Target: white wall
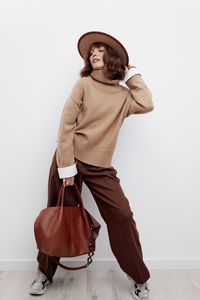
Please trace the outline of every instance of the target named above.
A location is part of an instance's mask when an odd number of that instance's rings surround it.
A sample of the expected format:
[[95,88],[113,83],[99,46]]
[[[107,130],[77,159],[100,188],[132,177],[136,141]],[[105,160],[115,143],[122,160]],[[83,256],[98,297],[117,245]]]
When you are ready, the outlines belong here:
[[[91,30],[105,31],[117,37],[128,49],[130,62],[142,70],[143,77],[153,93],[155,108],[153,112],[147,114],[131,116],[127,118],[121,129],[117,146],[113,159],[113,165],[118,171],[122,186],[132,208],[139,231],[145,259],[150,268],[174,267],[200,267],[200,246],[198,229],[200,225],[199,213],[200,205],[200,192],[199,188],[200,166],[199,155],[200,151],[199,130],[200,97],[199,86],[200,53],[199,34],[200,22],[199,15],[200,5],[193,1],[126,1],[120,2],[103,0],[97,3],[93,1],[20,1],[1,1],[0,14],[0,77],[1,87],[0,91],[1,153],[0,184],[1,201],[0,220],[0,269],[21,267],[30,264],[35,268],[37,251],[33,231],[33,223],[40,210],[46,206],[48,173],[55,147],[61,113],[66,99],[83,65],[77,50],[77,39],[84,33]],[[98,241],[94,259],[105,261],[114,259],[109,245],[106,226],[88,189],[84,184],[83,197],[85,205],[103,226]]]

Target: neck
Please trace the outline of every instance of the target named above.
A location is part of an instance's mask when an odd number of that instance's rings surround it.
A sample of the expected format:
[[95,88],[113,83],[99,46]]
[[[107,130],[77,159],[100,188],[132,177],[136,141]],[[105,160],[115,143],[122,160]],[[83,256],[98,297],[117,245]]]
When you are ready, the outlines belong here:
[[106,77],[104,69],[93,69],[91,73],[90,72],[90,76],[95,80],[106,84],[114,85],[118,85],[120,81],[119,79],[112,80],[107,78],[107,75]]

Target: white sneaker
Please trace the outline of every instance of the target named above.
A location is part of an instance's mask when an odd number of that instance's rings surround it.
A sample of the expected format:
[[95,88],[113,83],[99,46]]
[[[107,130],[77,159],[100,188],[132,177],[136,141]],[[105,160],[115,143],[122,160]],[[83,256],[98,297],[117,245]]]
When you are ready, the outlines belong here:
[[51,282],[50,281],[42,271],[38,269],[36,276],[36,277],[32,283],[29,290],[29,294],[32,295],[43,295],[46,291],[46,286],[51,284]]
[[150,292],[149,288],[149,284],[146,280],[146,282],[142,284],[143,283],[137,283],[127,274],[126,274],[128,278],[132,283],[131,294],[133,298],[133,299],[138,300],[149,300],[149,292]]

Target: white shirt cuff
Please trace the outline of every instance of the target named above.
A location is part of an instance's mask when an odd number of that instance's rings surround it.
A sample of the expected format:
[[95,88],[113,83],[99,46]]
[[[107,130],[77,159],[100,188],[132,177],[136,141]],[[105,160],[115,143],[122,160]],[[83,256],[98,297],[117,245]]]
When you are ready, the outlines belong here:
[[130,68],[125,76],[124,81],[123,79],[124,84],[127,80],[128,82],[128,79],[137,74],[140,74],[141,76],[141,71],[139,69],[132,67],[134,68]]
[[77,162],[74,162],[76,163],[72,165],[67,167],[63,167],[57,168],[59,176],[59,178],[62,178],[60,179],[71,177],[77,174],[78,172],[76,166]]

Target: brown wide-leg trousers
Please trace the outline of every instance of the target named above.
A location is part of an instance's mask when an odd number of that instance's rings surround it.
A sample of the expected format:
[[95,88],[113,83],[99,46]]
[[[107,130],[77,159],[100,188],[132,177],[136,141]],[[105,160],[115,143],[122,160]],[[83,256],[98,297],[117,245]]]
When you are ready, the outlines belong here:
[[[139,235],[128,200],[124,194],[120,184],[120,179],[116,176],[117,172],[113,167],[105,168],[92,165],[89,164],[76,159],[78,172],[75,176],[75,181],[81,193],[83,181],[85,183],[91,192],[103,219],[106,222],[111,249],[122,270],[131,277],[138,283],[144,283],[150,278],[150,274],[143,260],[143,255]],[[57,169],[56,156],[56,151],[55,151],[49,173],[48,190],[48,200],[47,207],[56,205],[60,188],[63,183],[63,180],[59,178]],[[50,257],[39,250],[37,257],[38,263],[39,263],[38,267],[53,283],[53,277],[58,266]],[[66,186],[64,203],[69,206],[78,204],[78,200],[75,199],[72,186]],[[55,259],[59,262],[60,258],[55,256]]]

